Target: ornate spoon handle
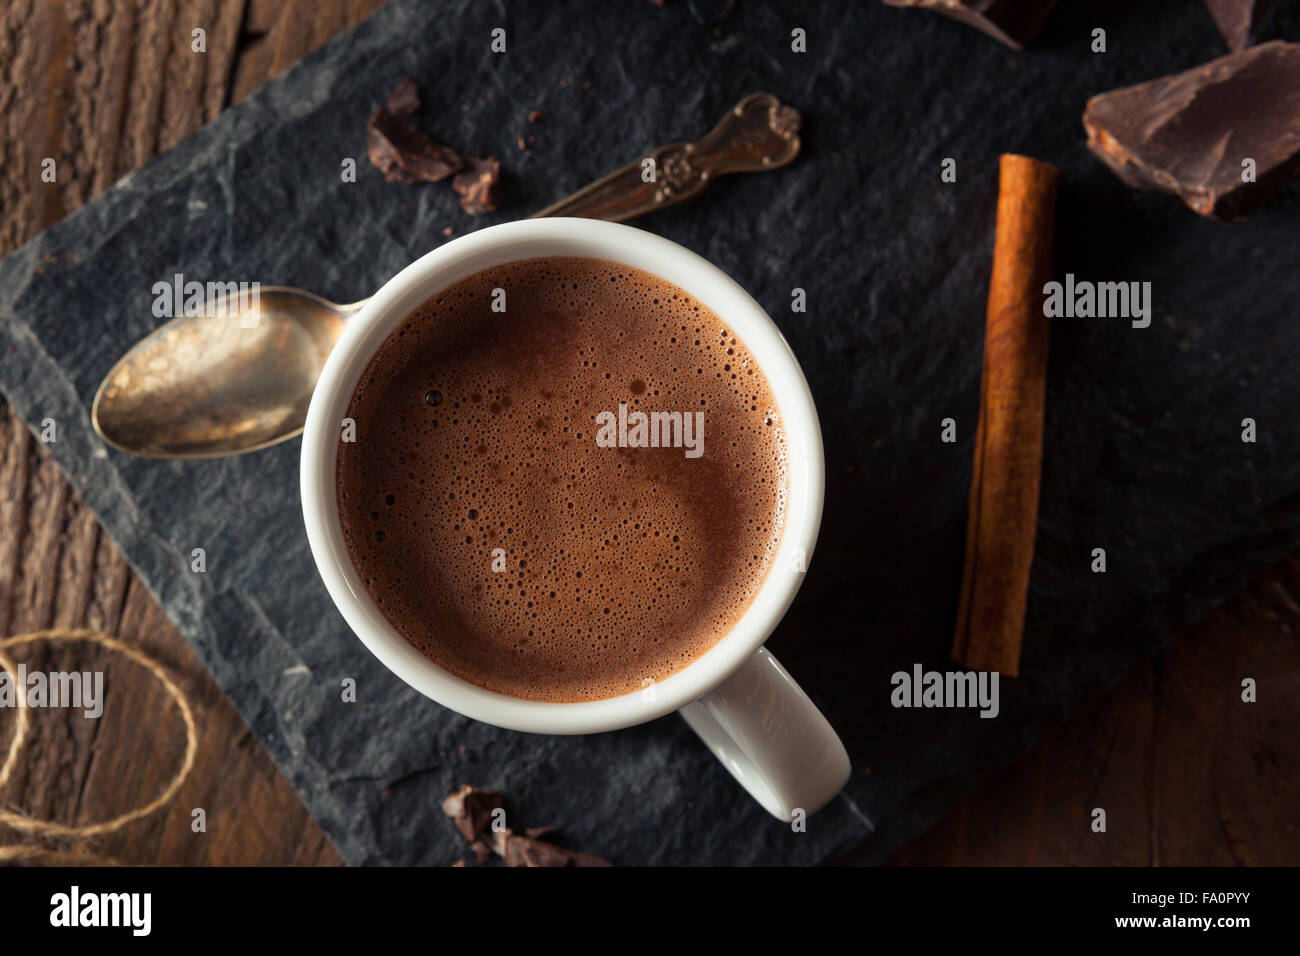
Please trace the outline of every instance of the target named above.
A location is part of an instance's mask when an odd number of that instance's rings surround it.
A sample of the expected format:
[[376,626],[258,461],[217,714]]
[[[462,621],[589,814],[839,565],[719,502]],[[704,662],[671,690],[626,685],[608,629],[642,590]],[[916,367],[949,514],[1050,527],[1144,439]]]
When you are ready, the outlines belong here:
[[[565,216],[621,221],[683,201],[700,193],[719,175],[776,169],[793,162],[799,151],[799,113],[767,93],[755,93],[738,103],[708,135],[693,143],[665,144],[529,218]],[[645,181],[649,175],[647,159],[654,160],[652,181]]]

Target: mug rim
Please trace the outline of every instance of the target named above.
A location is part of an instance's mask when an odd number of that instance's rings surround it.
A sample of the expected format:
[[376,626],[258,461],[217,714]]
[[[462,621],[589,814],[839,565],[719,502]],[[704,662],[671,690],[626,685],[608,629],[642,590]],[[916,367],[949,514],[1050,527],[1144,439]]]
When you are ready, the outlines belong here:
[[[739,669],[770,637],[799,590],[818,535],[824,496],[824,451],[815,406],[803,372],[775,322],[737,282],[708,260],[670,240],[635,227],[597,220],[557,217],[503,223],[462,236],[420,257],[387,281],[357,314],[351,318],[324,364],[311,400],[302,437],[300,478],[304,519],[312,555],[330,596],[354,634],[393,673],[420,693],[463,715],[512,730],[558,734],[594,733],[636,725],[667,714],[707,694]],[[568,255],[600,259],[638,268],[686,291],[709,308],[745,343],[767,378],[785,426],[788,478],[783,532],[766,577],[733,629],[696,660],[653,685],[616,697],[574,702],[535,701],[494,692],[450,673],[413,647],[386,619],[365,590],[344,544],[336,494],[338,431],[358,380],[379,346],[420,303],[454,283],[484,269],[523,259]]]

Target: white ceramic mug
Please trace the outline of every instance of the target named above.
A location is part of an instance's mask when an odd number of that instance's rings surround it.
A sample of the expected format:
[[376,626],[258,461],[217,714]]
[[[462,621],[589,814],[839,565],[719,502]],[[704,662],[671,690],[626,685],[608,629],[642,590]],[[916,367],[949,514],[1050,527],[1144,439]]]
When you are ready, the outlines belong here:
[[[821,518],[824,489],[823,447],[815,407],[803,373],[775,324],[756,302],[719,268],[675,243],[634,227],[587,219],[543,218],[496,225],[457,239],[420,258],[387,282],[349,323],[323,368],[310,405],[302,443],[301,486],[305,523],[312,552],[329,594],[354,632],[387,667],[415,689],[447,707],[478,720],[513,730],[555,734],[593,733],[625,728],[678,710],[725,766],[769,812],[784,820],[822,808],[842,787],[849,776],[849,758],[836,733],[804,692],[763,645],[793,601],[813,550]],[[344,545],[335,490],[336,460],[346,409],[359,377],[381,343],[420,304],[449,285],[483,269],[518,260],[545,256],[579,256],[608,260],[645,270],[683,289],[712,310],[745,342],[768,378],[785,426],[790,468],[785,525],[777,555],[760,590],[728,636],[686,667],[643,690],[608,699],[568,703],[539,702],[501,695],[446,672],[408,643],[380,613],[361,583]]]

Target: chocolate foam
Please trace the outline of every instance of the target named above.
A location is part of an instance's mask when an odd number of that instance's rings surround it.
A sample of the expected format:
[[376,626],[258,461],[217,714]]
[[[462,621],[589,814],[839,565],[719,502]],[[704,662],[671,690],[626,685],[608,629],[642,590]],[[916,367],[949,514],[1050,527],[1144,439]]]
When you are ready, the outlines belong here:
[[[337,485],[343,534],[355,568],[382,613],[410,643],[442,668],[490,690],[534,701],[582,701],[619,696],[668,677],[712,648],[745,612],[766,575],[781,538],[787,482],[787,455],[782,421],[768,382],[747,349],[714,313],[676,287],[638,269],[587,258],[551,257],[512,263],[475,274],[427,300],[384,342],[363,373],[346,413],[356,421],[356,441],[339,443]],[[598,447],[596,415],[622,403],[631,411],[704,412],[703,454],[689,459],[681,447]],[[506,312],[493,312],[494,289],[505,290]]]

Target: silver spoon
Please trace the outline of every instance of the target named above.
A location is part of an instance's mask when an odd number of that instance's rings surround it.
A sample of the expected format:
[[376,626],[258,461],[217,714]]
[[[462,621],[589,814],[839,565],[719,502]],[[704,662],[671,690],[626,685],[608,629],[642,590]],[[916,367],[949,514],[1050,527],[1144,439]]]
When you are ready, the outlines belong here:
[[[259,288],[256,322],[242,320],[239,312],[227,317],[185,316],[171,320],[141,340],[110,371],[96,392],[91,413],[95,431],[112,447],[148,458],[197,459],[232,455],[264,448],[301,434],[315,381],[346,320],[369,300],[339,305],[296,287],[272,286]],[[746,96],[703,140],[662,146],[532,216],[571,216],[621,221],[694,197],[719,175],[777,169],[793,161],[799,150],[799,114],[767,93]],[[643,182],[642,169],[645,157],[655,158],[656,182]]]

